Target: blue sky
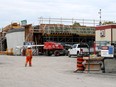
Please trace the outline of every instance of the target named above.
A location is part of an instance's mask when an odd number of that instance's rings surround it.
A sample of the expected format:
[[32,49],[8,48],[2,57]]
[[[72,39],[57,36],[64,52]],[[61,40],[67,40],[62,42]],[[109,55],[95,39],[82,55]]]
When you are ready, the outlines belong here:
[[3,27],[4,27],[12,22],[19,22],[26,19],[28,23],[33,23],[31,24],[35,25],[39,23],[38,18],[41,17],[50,18],[48,17],[59,18],[69,18],[86,19],[92,19],[99,20],[99,15],[98,13],[100,8],[101,10],[101,14],[102,20],[106,20],[115,21],[116,19],[116,10],[115,8],[116,0],[0,0],[0,28]]

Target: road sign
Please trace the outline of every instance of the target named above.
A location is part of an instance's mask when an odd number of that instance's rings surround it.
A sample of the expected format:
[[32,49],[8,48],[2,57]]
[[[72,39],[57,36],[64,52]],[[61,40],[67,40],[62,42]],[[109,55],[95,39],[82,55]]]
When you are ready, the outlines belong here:
[[102,46],[101,52],[101,56],[104,57],[114,57],[114,46]]
[[21,23],[23,25],[27,25],[27,20],[22,20]]

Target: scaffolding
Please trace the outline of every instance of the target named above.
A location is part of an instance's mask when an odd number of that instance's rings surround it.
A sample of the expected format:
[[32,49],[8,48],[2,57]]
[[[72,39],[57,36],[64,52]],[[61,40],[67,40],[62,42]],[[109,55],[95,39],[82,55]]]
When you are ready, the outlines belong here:
[[[44,18],[40,17],[39,20],[39,27],[34,28],[34,38],[38,38],[39,40],[36,39],[35,42],[36,40],[39,44],[41,42],[52,41],[66,43],[72,44],[82,42],[86,42],[90,41],[94,42],[95,40],[95,26],[98,25],[99,25],[99,20],[95,20],[81,19],[77,19],[71,18],[73,19],[61,18]],[[75,23],[79,23],[79,25],[72,25]],[[40,35],[35,35],[38,33]]]
[[40,17],[39,20],[39,24],[62,24],[69,25],[73,25],[75,22],[80,24],[82,26],[94,26],[94,27],[98,25],[99,25],[99,20],[86,19],[82,19],[70,18],[46,18]]
[[90,41],[93,42],[95,41],[95,38],[93,37],[83,37],[75,36],[77,37],[71,36],[70,37],[64,36],[44,36],[43,38],[43,42],[50,41],[58,42],[68,44],[74,44],[82,42],[86,43]]
[[[74,43],[83,42],[94,41],[95,39],[95,26],[99,24],[99,20],[95,20],[81,19],[73,19],[75,18],[70,19],[64,18],[41,18],[43,17],[39,18],[39,23],[40,23],[39,25],[32,28],[33,32],[33,40],[35,43],[36,44],[42,44],[47,41],[53,41],[57,42],[68,43],[72,44]],[[75,22],[80,24],[80,26],[75,26],[73,25]],[[27,35],[27,39],[28,37],[29,36],[31,35]]]
[[60,24],[53,25],[53,24],[49,26],[48,24],[48,27],[45,23],[45,28],[43,30],[45,31],[42,33],[47,34],[55,34],[56,33],[65,34],[69,33],[67,34],[74,34],[82,36],[85,35],[86,36],[87,35],[91,35],[89,36],[94,35],[95,35],[95,27],[74,27],[70,25],[57,26]]

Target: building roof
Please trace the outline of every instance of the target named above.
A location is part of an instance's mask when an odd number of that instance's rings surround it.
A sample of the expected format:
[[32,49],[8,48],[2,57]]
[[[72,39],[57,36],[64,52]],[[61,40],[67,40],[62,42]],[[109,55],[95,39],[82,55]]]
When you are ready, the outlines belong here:
[[106,25],[98,26],[94,27],[97,29],[95,30],[99,30],[110,29],[115,28],[116,30],[116,24],[109,24],[111,25]]

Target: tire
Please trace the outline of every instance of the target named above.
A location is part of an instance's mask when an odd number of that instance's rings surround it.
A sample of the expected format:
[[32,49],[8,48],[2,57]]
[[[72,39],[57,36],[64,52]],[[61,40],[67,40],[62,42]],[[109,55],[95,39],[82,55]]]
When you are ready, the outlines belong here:
[[68,52],[66,51],[65,50],[65,55],[68,56]]
[[79,51],[77,51],[77,57],[79,55]]
[[60,52],[57,50],[55,51],[54,52],[55,57],[56,56],[60,56]]
[[45,52],[46,56],[51,56],[52,55],[49,50],[46,50],[46,54]]
[[71,57],[69,50],[68,52],[68,57]]

